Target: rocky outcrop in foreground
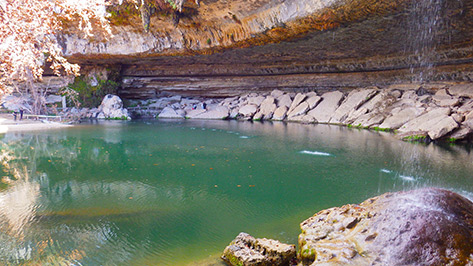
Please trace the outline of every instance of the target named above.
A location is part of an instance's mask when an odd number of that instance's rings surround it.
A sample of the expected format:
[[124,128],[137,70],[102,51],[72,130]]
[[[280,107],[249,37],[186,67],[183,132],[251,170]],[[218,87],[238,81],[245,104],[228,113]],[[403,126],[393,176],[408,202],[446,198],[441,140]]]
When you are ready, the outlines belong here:
[[[473,203],[467,199],[453,192],[436,188],[426,188],[407,192],[388,193],[367,200],[360,204],[352,204],[323,210],[301,223],[302,232],[299,237],[298,266],[331,265],[473,265]],[[268,254],[277,258],[278,254],[270,253],[254,252],[257,240],[246,234],[242,233],[225,249],[223,258],[232,265],[270,265],[268,264],[255,264],[254,261],[263,261]]]
[[473,265],[473,203],[457,194],[443,189],[429,188],[407,192],[389,193],[369,199],[358,205],[353,204],[321,211],[301,224],[302,233],[299,237],[299,250],[300,265],[358,265]]
[[284,244],[276,240],[262,238],[264,239],[256,239],[248,234],[241,232],[226,248],[222,256],[222,259],[231,265],[236,266],[280,266],[289,265],[291,261],[296,258],[296,250],[294,245]]
[[360,128],[397,132],[400,137],[407,140],[427,141],[441,139],[456,141],[469,139],[473,134],[473,84],[432,84],[423,86],[416,84],[406,84],[404,85],[393,85],[387,88],[369,87],[361,89],[346,91],[331,91],[298,93],[275,90],[271,92],[251,93],[236,97],[221,99],[192,99],[179,96],[167,97],[142,101],[136,101],[135,105],[143,106],[138,110],[153,110],[158,118],[219,119],[262,120],[289,121],[293,122],[334,124]]

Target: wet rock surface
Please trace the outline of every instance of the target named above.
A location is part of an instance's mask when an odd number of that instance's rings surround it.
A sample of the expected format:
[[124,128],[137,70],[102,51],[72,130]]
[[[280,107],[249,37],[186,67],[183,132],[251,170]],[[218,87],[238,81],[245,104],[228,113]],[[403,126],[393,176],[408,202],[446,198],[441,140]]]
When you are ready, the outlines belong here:
[[300,265],[473,265],[473,203],[467,199],[450,191],[434,188],[426,188],[407,192],[388,193],[369,199],[358,205],[352,204],[321,211],[305,221],[301,223],[302,233],[299,237],[299,253]]
[[296,256],[296,251],[295,246],[282,243],[276,240],[268,239],[264,238],[260,239],[261,238],[256,239],[248,234],[242,232],[226,247],[221,258],[230,265],[235,266],[286,266],[290,265],[291,260],[294,260]]

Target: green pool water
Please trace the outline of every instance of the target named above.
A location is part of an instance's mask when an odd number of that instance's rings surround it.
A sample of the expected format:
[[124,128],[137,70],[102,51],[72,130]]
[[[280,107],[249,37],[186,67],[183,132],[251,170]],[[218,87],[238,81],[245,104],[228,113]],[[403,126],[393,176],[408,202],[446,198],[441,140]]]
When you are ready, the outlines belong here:
[[0,185],[0,260],[8,265],[134,265],[221,265],[218,257],[228,243],[240,232],[246,232],[256,237],[265,237],[296,244],[299,231],[299,223],[322,209],[349,203],[358,203],[370,197],[387,192],[430,186],[447,188],[471,198],[473,194],[473,154],[469,146],[425,145],[402,142],[394,138],[391,134],[333,126],[225,121],[144,121],[130,122],[112,121],[57,130],[26,133],[8,133],[0,136],[2,167],[2,181]]

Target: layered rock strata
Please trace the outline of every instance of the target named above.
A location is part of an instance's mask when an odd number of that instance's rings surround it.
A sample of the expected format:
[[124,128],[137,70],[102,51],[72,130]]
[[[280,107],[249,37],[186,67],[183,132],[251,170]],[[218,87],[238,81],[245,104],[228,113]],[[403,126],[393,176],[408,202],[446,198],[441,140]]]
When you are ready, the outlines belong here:
[[408,140],[420,140],[425,141],[443,139],[451,141],[466,140],[473,135],[473,87],[469,84],[438,84],[426,85],[410,84],[390,86],[382,89],[375,87],[346,91],[324,91],[320,92],[312,91],[304,93],[286,92],[277,89],[270,92],[244,94],[243,96],[220,99],[184,98],[180,96],[167,97],[144,101],[135,101],[131,104],[141,106],[128,108],[136,115],[146,111],[157,114],[158,118],[222,119],[289,121],[305,123],[317,123],[342,125],[353,127],[396,132],[402,138]]
[[471,81],[473,76],[473,0],[446,1],[438,0],[404,0],[400,1],[380,0],[339,0],[335,1],[305,0],[262,0],[252,1],[236,0],[229,2],[209,0],[200,2],[200,7],[188,0],[180,15],[179,23],[173,25],[173,14],[163,10],[150,17],[149,33],[144,30],[138,9],[133,6],[117,6],[110,9],[113,35],[107,40],[99,40],[99,33],[94,36],[96,41],[91,42],[69,32],[59,38],[65,53],[72,62],[79,63],[86,73],[89,67],[119,67],[123,86],[119,89],[119,96],[126,99],[145,99],[157,97],[169,92],[185,96],[223,97],[236,96],[246,92],[288,88],[311,89],[381,86],[402,82],[419,81]]

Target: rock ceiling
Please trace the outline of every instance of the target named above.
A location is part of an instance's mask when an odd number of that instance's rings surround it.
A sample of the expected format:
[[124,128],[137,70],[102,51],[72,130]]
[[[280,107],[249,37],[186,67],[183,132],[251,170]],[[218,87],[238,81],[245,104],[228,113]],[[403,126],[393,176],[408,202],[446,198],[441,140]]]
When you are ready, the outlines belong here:
[[174,14],[165,11],[157,12],[151,16],[149,33],[144,32],[138,12],[118,8],[113,19],[115,36],[107,42],[89,42],[72,35],[65,36],[63,42],[65,51],[73,61],[86,65],[119,65],[124,79],[123,93],[140,97],[148,97],[161,91],[173,91],[200,94],[204,92],[215,96],[232,94],[230,90],[241,90],[283,88],[309,88],[350,87],[387,84],[407,81],[442,80],[471,81],[473,77],[473,0],[454,1],[450,0],[397,1],[378,0],[202,0],[199,7],[192,1],[187,2],[177,24]]

